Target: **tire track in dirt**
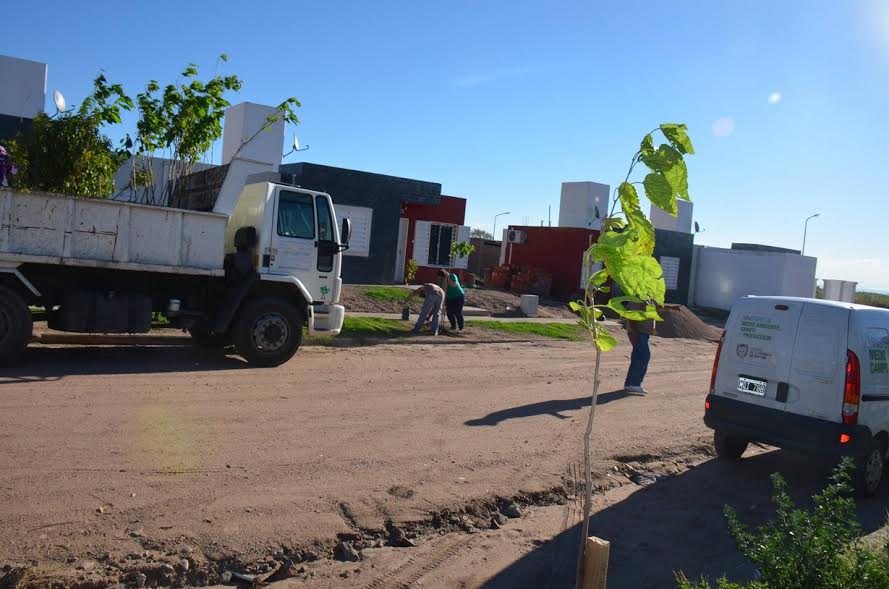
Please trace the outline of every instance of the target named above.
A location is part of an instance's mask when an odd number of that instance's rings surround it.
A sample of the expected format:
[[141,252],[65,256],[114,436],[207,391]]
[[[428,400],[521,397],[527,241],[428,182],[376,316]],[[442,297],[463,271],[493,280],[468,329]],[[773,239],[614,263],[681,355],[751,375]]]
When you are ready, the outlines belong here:
[[397,567],[377,578],[365,587],[365,589],[381,589],[391,587],[408,589],[425,576],[433,572],[447,562],[471,548],[477,538],[460,533],[455,536],[451,534],[441,537],[441,544],[446,545],[442,551],[439,546],[439,542],[433,541],[426,544],[423,548],[432,548],[436,554],[427,560],[423,554],[414,555]]

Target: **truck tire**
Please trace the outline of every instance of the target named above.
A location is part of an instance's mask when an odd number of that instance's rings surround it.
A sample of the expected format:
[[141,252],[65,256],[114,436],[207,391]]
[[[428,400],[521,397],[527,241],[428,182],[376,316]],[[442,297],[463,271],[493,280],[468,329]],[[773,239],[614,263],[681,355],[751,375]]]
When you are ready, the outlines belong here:
[[188,330],[193,342],[197,347],[210,350],[222,350],[232,345],[231,336],[228,334],[220,334],[210,333],[208,329],[200,326],[196,326]]
[[33,319],[29,308],[25,300],[14,291],[6,287],[0,286],[0,365],[9,365],[17,361],[31,339],[33,326]]
[[301,342],[304,321],[302,312],[294,306],[280,299],[266,298],[251,301],[238,313],[233,330],[233,340],[238,353],[253,365],[268,367],[278,366],[289,360],[297,351]]
[[871,497],[877,492],[883,477],[886,450],[881,441],[877,439],[873,439],[864,454],[855,461],[856,466],[853,476],[853,483],[856,493],[862,497]]
[[728,434],[718,429],[714,430],[714,444],[717,456],[721,459],[735,461],[739,460],[748,446],[748,441]]

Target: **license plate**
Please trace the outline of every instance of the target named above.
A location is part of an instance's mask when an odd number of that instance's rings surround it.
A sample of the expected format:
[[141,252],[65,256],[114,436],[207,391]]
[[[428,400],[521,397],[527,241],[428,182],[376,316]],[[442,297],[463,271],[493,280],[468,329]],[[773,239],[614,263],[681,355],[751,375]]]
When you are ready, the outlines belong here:
[[746,377],[739,377],[738,389],[739,391],[759,396],[764,396],[767,388],[767,381]]

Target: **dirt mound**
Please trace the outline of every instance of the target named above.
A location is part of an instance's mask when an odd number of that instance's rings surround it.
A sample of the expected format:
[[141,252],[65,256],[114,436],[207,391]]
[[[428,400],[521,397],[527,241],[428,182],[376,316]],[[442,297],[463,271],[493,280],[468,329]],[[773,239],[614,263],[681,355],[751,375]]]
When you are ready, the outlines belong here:
[[665,338],[679,338],[714,341],[718,341],[721,335],[720,331],[704,322],[686,307],[681,305],[667,305],[660,313],[664,321],[656,324],[656,335]]

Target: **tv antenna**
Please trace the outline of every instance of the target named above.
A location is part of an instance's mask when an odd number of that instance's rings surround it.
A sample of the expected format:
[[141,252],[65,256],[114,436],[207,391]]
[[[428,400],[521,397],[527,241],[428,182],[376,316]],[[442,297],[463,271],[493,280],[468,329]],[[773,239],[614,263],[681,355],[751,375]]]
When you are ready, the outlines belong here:
[[74,109],[73,105],[69,108],[68,108],[64,95],[57,89],[53,91],[53,98],[54,102],[57,112],[53,116],[66,113]]
[[292,149],[288,152],[283,155],[282,158],[283,159],[295,152],[307,151],[310,147],[307,143],[305,147],[300,147],[298,136],[294,134],[293,139],[292,145]]

